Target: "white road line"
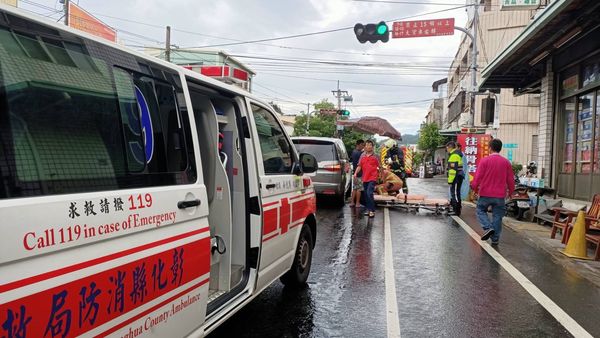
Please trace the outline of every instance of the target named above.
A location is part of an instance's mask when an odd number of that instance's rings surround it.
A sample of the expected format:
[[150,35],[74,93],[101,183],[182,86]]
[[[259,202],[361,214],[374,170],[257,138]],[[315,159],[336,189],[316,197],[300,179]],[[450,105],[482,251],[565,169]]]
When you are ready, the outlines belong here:
[[575,337],[591,337],[593,336],[589,333],[538,288],[530,281],[518,270],[499,253],[495,250],[485,241],[481,241],[480,237],[473,229],[457,216],[451,217],[495,260],[545,309],[560,323]]
[[385,281],[386,297],[387,329],[387,337],[400,337],[400,331],[398,310],[396,294],[395,277],[393,261],[393,254],[391,237],[389,211],[387,207],[384,210],[385,257]]

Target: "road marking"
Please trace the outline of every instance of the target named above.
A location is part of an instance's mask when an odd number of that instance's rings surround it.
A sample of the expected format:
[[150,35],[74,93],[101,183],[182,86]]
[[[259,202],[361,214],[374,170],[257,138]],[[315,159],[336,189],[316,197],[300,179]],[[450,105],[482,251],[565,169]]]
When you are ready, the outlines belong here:
[[575,337],[593,337],[588,332],[546,295],[530,281],[518,270],[499,253],[495,250],[486,241],[481,241],[480,237],[473,229],[457,216],[452,216],[453,219],[493,258],[542,306],[562,325]]
[[385,255],[385,279],[386,297],[387,329],[387,337],[400,337],[400,329],[396,294],[395,277],[393,262],[393,254],[390,227],[389,209],[385,207],[384,212]]

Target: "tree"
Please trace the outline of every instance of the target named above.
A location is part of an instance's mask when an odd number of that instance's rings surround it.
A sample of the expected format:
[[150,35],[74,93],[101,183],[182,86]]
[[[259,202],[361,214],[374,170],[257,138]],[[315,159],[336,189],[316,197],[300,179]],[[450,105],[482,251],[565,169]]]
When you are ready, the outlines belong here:
[[439,127],[434,123],[427,123],[421,126],[419,137],[418,146],[420,150],[424,152],[423,161],[425,165],[425,172],[427,172],[427,168],[426,164],[429,157],[433,156],[436,149],[443,145],[445,141],[445,137],[439,133]]
[[314,104],[313,105],[315,111],[319,111],[321,109],[335,109],[335,105],[332,103],[327,100],[329,99],[322,99],[321,101]]
[[[307,116],[305,113],[296,117],[294,125],[294,136],[334,137],[336,128],[335,123],[335,116],[331,115],[325,115],[317,113],[320,109],[333,109],[335,108],[334,104],[325,99],[323,99],[319,102],[313,104],[315,111],[310,115],[309,128],[308,133],[306,130],[307,120]],[[369,135],[347,129],[345,129],[341,137],[346,147],[347,151],[354,149],[355,143],[358,139],[366,140]]]

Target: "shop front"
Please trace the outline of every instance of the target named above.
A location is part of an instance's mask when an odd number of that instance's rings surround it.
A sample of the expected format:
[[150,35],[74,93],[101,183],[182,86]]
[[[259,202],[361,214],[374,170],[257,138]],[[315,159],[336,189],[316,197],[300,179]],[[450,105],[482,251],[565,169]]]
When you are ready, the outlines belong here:
[[512,88],[515,94],[541,93],[539,128],[538,166],[540,176],[563,197],[589,201],[593,194],[600,192],[600,22],[600,2],[573,0],[555,0],[539,12],[523,32],[482,71],[482,90],[492,90],[500,88]]
[[596,192],[600,192],[600,58],[593,57],[559,73],[559,97],[556,121],[557,148],[555,166],[557,173],[557,188],[560,195],[566,197],[588,200]]

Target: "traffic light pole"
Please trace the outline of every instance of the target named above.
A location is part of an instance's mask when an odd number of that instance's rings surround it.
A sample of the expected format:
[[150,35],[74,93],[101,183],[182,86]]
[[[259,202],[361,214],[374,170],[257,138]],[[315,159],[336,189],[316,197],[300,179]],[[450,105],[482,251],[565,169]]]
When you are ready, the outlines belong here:
[[471,59],[471,78],[470,99],[469,120],[468,118],[467,125],[469,127],[474,127],[475,104],[477,81],[477,69],[478,67],[477,62],[478,52],[477,39],[478,23],[479,19],[478,17],[479,1],[477,0],[474,3],[474,15],[472,25],[472,33],[464,28],[455,26],[454,29],[460,31],[464,33],[472,40]]

